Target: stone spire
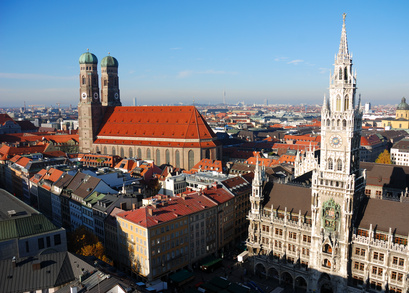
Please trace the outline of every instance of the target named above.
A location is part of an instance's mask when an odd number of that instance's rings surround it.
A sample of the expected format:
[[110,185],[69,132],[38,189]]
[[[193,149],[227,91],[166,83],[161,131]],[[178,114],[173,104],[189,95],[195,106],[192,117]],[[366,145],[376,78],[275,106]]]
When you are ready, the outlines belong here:
[[346,18],[346,13],[344,13],[343,16],[343,23],[341,37],[339,49],[339,51],[337,55],[337,60],[338,62],[342,62],[345,60],[346,60],[350,59],[350,55],[349,55],[347,39],[346,30],[345,20]]

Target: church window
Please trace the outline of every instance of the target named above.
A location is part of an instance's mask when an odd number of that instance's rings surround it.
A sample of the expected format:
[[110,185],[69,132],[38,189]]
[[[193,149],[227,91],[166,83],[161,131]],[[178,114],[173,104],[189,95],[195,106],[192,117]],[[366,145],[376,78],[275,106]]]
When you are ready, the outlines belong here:
[[205,157],[206,159],[210,159],[210,151],[211,150],[207,149],[205,151]]
[[148,148],[146,152],[146,156],[147,160],[151,160],[151,150]]
[[105,145],[103,149],[103,154],[107,154],[107,149]]
[[330,120],[328,118],[327,123],[328,128],[330,125]]
[[342,70],[343,69],[339,68],[339,80],[342,80]]
[[330,157],[328,160],[328,169],[331,170],[333,169],[333,161]]
[[344,73],[344,80],[347,81],[348,79],[348,74],[347,69],[345,66]]
[[342,171],[342,163],[341,159],[338,159],[337,162],[337,169],[338,171]]
[[324,267],[331,268],[331,263],[328,259],[324,259],[323,265]]
[[347,125],[345,118],[343,121],[343,127],[345,130],[346,127],[346,123]]
[[193,150],[189,150],[188,155],[188,170],[190,170],[194,165],[194,154]]
[[129,158],[132,158],[133,156],[133,152],[132,148],[129,148],[129,150],[128,154]]
[[104,79],[104,86],[107,86],[107,81],[108,80]]
[[86,81],[86,80],[84,76],[82,76],[82,84],[85,85]]
[[176,150],[175,155],[175,164],[176,168],[180,168],[180,154],[179,150]]
[[323,247],[323,248],[322,252],[331,254],[332,252],[332,248],[330,244],[325,244]]
[[140,148],[138,148],[137,151],[137,158],[141,159],[142,157],[142,153]]
[[165,163],[168,164],[170,163],[170,153],[168,149],[166,149],[165,154]]
[[349,108],[349,97],[347,94],[345,97],[345,101],[344,110],[348,110]]
[[99,148],[100,147],[96,146],[96,153],[97,153],[101,152],[99,150]]
[[124,150],[122,146],[120,149],[120,155],[123,159],[124,157]]
[[340,127],[340,120],[338,118],[337,123],[337,127]]
[[158,148],[156,151],[156,165],[160,166],[158,165],[162,164],[160,162],[160,151]]
[[112,155],[116,155],[116,151],[115,147],[112,147]]
[[341,111],[341,97],[338,95],[336,98],[336,111]]

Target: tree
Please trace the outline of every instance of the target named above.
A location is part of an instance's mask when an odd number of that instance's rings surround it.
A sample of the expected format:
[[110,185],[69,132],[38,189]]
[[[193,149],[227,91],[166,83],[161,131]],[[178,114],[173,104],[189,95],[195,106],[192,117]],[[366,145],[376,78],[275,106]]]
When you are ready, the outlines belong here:
[[376,160],[375,163],[386,164],[391,164],[390,154],[388,150],[385,149],[384,152],[381,153]]
[[112,261],[108,259],[108,258],[105,254],[105,249],[103,245],[99,240],[97,236],[85,228],[85,226],[81,226],[74,231],[68,235],[68,245],[69,251],[82,255],[86,256],[90,256],[92,255],[101,260],[107,263],[112,265]]

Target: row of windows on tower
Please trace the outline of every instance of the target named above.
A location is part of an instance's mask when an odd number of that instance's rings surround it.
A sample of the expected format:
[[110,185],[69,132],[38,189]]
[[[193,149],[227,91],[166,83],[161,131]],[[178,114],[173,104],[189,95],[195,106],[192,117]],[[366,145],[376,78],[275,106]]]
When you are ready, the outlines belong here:
[[348,80],[348,71],[346,66],[344,69],[344,75],[343,72],[342,68],[339,68],[339,72],[338,77],[339,81],[340,79],[341,81],[343,76],[345,81]]
[[[86,77],[84,76],[82,76],[82,85],[85,85],[86,83]],[[117,86],[118,82],[117,78],[116,80],[115,78],[113,81],[113,86]],[[107,86],[108,84],[108,80],[106,79],[104,79],[104,86]],[[95,76],[92,80],[93,82],[93,84],[96,84],[97,83],[96,78]]]
[[82,67],[79,69],[84,70],[96,70],[98,69],[94,66],[85,66],[87,67]]
[[[328,170],[333,170],[333,169],[337,171],[342,171],[342,161],[343,160],[339,159],[335,161],[335,159],[333,162],[332,158],[329,158],[327,161]],[[334,164],[336,161],[336,169],[334,169]]]
[[[336,111],[341,111],[342,101],[341,103],[341,98],[342,97],[338,96],[336,98]],[[344,109],[342,110],[346,111],[344,110],[349,110],[349,96],[347,96],[349,95],[345,96],[344,103]]]

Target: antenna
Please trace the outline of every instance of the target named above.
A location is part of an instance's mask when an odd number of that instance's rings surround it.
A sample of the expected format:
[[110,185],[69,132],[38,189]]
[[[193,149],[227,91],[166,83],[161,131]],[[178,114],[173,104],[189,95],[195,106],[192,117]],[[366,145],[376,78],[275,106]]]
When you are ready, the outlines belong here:
[[227,91],[223,90],[223,104],[226,105],[226,92]]

